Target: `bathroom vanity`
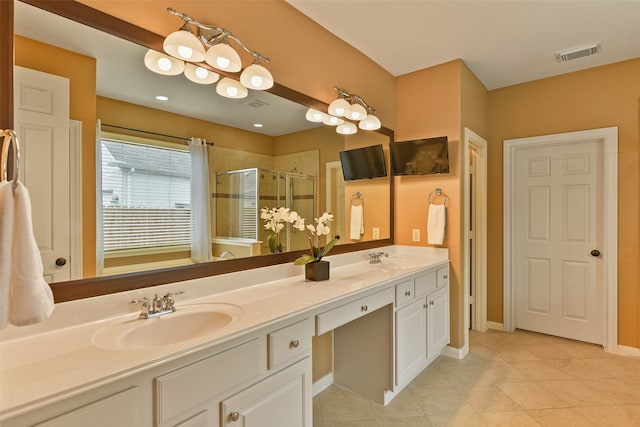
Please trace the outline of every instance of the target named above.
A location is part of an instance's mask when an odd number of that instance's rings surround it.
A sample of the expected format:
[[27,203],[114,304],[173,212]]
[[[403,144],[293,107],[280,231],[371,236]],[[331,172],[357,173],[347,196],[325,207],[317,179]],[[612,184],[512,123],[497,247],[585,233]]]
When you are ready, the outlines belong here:
[[[287,427],[312,426],[312,336],[334,331],[334,363],[333,382],[385,405],[441,353],[449,341],[449,269],[447,249],[390,246],[384,249],[391,255],[373,266],[366,261],[366,251],[328,257],[332,263],[330,281],[305,282],[301,267],[282,265],[162,286],[149,291],[142,290],[59,304],[53,317],[43,324],[30,326],[25,333],[15,328],[0,333],[0,423],[7,427],[32,425],[45,426],[274,426]],[[151,293],[185,291],[176,298],[176,312],[143,321],[127,302]]]

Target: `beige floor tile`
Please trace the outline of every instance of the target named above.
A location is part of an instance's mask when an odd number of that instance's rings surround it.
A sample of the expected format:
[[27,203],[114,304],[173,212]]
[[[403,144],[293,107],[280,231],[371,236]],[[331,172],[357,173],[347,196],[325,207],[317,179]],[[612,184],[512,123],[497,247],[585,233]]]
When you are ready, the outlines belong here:
[[610,379],[601,379],[597,380],[570,380],[548,381],[539,383],[550,392],[561,397],[568,406],[574,407],[607,405],[613,405],[634,404],[639,403],[640,394],[637,390],[638,387],[631,387],[619,381]]
[[501,390],[525,410],[532,409],[560,408],[569,406],[559,396],[555,394],[549,389],[545,388],[538,382],[514,382],[512,383],[504,383],[497,385]]
[[530,410],[528,412],[538,423],[545,427],[555,427],[559,426],[566,427],[585,427],[594,426],[596,425],[573,408],[560,408],[558,409],[552,409]]
[[521,410],[522,408],[495,385],[480,385],[476,386],[458,386],[454,387],[459,394],[463,395],[467,403],[473,407],[476,412],[481,413],[485,412],[504,411]]
[[417,376],[411,383],[412,386],[432,387],[435,386],[445,386],[449,384],[446,379],[445,375],[439,370],[435,367],[430,366]]
[[566,374],[575,379],[592,379],[609,378],[610,374],[605,370],[601,369],[600,359],[563,359],[561,360],[548,360],[547,363]]
[[369,402],[370,407],[375,418],[378,419],[384,419],[408,417],[416,417],[425,415],[417,398],[411,393],[400,393],[386,406],[373,402]]
[[501,412],[490,412],[482,414],[482,418],[486,425],[492,427],[537,427],[541,426],[525,411],[503,411]]
[[318,396],[320,405],[320,418],[324,423],[338,421],[370,420],[374,420],[373,412],[371,410],[367,399],[356,394],[336,386],[331,386]]
[[465,405],[465,400],[463,396],[459,394],[456,390],[449,386],[439,386],[437,387],[411,387],[410,391],[422,409],[425,415],[432,415],[452,413],[456,413],[461,407]]
[[556,343],[551,344],[549,343],[540,343],[536,344],[525,344],[518,346],[522,349],[527,351],[536,356],[540,359],[544,360],[561,359],[567,359],[573,357],[569,352],[560,346]]
[[487,426],[480,416],[469,404],[461,405],[456,412],[445,414],[428,415],[427,417],[432,426],[437,427],[482,427]]
[[538,381],[541,380],[556,380],[571,379],[571,376],[554,367],[543,360],[528,360],[524,361],[513,361],[507,362],[528,380]]
[[377,427],[380,425],[374,420],[353,420],[349,421],[340,421],[326,422],[322,422],[318,425],[314,424],[314,427]]
[[532,360],[539,360],[540,358],[534,354],[525,349],[523,345],[509,346],[499,353],[499,357],[503,360],[509,362],[509,361]]
[[425,415],[421,417],[411,417],[391,419],[380,420],[378,426],[383,427],[428,427],[433,426]]
[[640,426],[640,405],[630,405],[628,406],[603,406],[580,408],[575,408],[578,412],[599,426],[613,426],[618,427],[625,426]]

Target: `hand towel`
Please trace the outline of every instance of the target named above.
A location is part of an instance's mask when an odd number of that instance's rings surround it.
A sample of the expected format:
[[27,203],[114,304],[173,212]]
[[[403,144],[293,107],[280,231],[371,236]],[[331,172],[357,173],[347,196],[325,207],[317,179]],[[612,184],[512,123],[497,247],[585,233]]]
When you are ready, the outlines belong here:
[[428,244],[442,245],[445,233],[446,209],[444,204],[437,205],[433,204],[430,204],[428,214],[428,225],[427,229],[428,233]]
[[0,183],[0,329],[4,329],[8,325],[9,311],[10,283],[11,257],[13,217],[14,203],[13,205],[12,183],[4,181]]
[[364,213],[362,205],[352,205],[351,208],[350,233],[350,240],[360,240],[363,233],[364,235]]
[[28,192],[22,183],[18,182],[13,192],[13,237],[10,264],[10,278],[9,321],[12,325],[20,326],[40,322],[49,317],[54,309],[54,302],[52,292],[50,287],[43,277],[43,266],[41,256],[33,232],[32,223],[31,206]]

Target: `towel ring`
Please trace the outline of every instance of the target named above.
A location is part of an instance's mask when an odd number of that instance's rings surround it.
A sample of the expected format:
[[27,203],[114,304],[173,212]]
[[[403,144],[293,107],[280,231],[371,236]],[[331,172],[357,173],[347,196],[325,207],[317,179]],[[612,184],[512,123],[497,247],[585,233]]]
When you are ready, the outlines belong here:
[[446,205],[446,204],[448,200],[448,196],[439,188],[437,188],[429,194],[428,199],[428,203],[432,205],[432,197],[436,198],[437,197],[444,197],[444,202],[441,204]]
[[363,205],[363,201],[361,192],[357,192],[351,195],[350,204],[353,205],[354,200],[356,200],[360,199],[360,204]]
[[9,146],[13,140],[13,171],[12,169],[13,177],[13,188],[15,189],[18,181],[20,161],[20,152],[18,139],[14,130],[7,129],[0,132],[0,135],[4,135],[1,158],[2,166],[0,181],[8,181]]

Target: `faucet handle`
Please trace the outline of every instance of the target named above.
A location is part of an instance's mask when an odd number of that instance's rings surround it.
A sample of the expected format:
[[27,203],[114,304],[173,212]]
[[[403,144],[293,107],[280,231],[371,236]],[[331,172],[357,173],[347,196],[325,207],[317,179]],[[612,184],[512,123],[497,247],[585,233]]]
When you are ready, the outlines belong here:
[[176,291],[174,292],[169,292],[163,297],[164,309],[167,309],[172,310],[176,307],[174,307],[175,303],[173,296],[180,295],[186,293],[183,291]]

